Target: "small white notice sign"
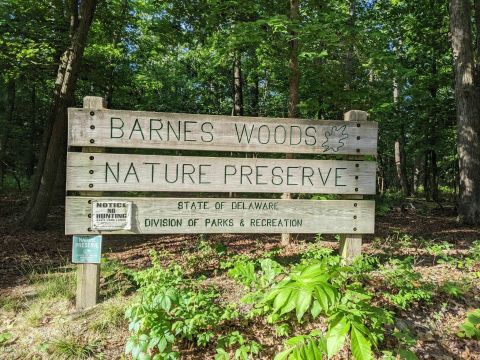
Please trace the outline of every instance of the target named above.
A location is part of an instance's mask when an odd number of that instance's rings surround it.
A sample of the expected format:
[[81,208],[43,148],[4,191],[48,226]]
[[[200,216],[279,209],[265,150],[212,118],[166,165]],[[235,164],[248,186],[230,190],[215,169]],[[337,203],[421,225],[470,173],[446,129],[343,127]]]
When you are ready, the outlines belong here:
[[131,216],[132,202],[115,200],[96,200],[92,202],[92,222],[91,226],[93,230],[131,230]]

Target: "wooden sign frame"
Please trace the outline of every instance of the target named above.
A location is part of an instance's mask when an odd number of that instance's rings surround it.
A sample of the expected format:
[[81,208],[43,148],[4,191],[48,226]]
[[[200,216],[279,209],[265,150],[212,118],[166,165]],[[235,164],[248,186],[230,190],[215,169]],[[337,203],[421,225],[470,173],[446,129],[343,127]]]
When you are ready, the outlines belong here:
[[[375,201],[363,200],[363,195],[375,195],[376,163],[366,156],[377,155],[378,124],[367,121],[367,112],[352,110],[345,114],[345,121],[259,118],[143,112],[106,109],[105,101],[98,97],[84,97],[84,109],[69,108],[65,233],[75,235],[197,233],[247,233],[251,232],[274,233],[341,233],[340,252],[347,261],[361,253],[362,234],[374,233]],[[213,197],[189,198],[136,197],[136,192],[176,192],[309,193],[338,194],[339,200],[226,199]],[[345,155],[348,157],[321,160],[256,158],[154,155],[132,154],[133,149],[216,151],[335,155]],[[77,264],[77,309],[82,310],[95,305],[98,299],[100,264]],[[104,227],[92,225],[92,203],[110,201],[132,204],[129,212],[104,211],[98,217],[119,217],[131,213],[131,222],[117,228],[105,221]],[[183,181],[167,181],[168,165]],[[204,205],[197,208],[180,205],[193,202]],[[107,196],[110,191],[120,192],[121,196]],[[106,153],[106,148],[117,148],[116,152]],[[216,204],[224,204],[219,208],[215,208]]]

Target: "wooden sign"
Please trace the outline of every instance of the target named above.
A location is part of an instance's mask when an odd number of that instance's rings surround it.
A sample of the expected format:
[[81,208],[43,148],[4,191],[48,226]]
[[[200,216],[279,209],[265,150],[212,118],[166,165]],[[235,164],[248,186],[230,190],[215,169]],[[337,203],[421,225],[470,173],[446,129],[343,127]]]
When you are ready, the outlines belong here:
[[[354,233],[374,233],[374,201],[334,200],[323,201],[317,200],[242,199],[202,198],[166,198],[66,197],[66,234],[90,233],[117,234],[150,234],[193,233]],[[132,228],[128,230],[101,231],[90,227],[90,216],[95,201],[100,203],[105,201],[124,202],[133,202]]]
[[68,142],[70,146],[93,146],[106,147],[207,150],[253,152],[335,154],[376,155],[378,126],[375,122],[359,121],[346,122],[340,121],[288,119],[279,118],[242,117],[146,112],[113,110],[96,110],[69,108],[69,119]]
[[[72,263],[100,263],[101,259],[102,235],[74,235],[72,245]],[[81,232],[75,232],[75,234],[84,233],[88,233],[88,231]]]
[[299,193],[368,194],[375,194],[375,185],[376,163],[369,161],[314,160],[290,159],[236,158],[175,156],[96,153],[79,153],[69,152],[67,164],[67,190],[81,191],[85,190],[98,191],[160,191],[183,192],[245,192],[280,193],[284,192]]

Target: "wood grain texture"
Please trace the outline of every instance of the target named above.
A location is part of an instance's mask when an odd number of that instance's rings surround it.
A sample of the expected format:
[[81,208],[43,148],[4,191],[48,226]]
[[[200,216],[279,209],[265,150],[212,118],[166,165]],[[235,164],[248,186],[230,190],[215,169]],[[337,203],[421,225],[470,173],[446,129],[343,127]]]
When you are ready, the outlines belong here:
[[[342,258],[345,263],[350,263],[357,257],[361,255],[362,245],[362,235],[355,233],[351,233],[345,232],[347,233],[340,236],[339,247],[339,252]],[[368,117],[368,113],[363,111],[357,110],[351,110],[344,114],[344,121],[349,122],[361,120],[367,121]],[[342,195],[341,198],[347,200],[362,200],[364,196],[355,194],[353,195]],[[352,155],[354,156],[348,156],[348,160],[362,160],[362,156]]]
[[105,109],[92,111],[87,109],[69,108],[69,119],[68,142],[69,146],[94,146],[107,147],[173,149],[289,153],[342,154],[353,154],[376,155],[378,127],[377,123],[364,121],[346,122],[334,120],[309,120],[280,118],[240,117],[130,111]]
[[365,194],[375,194],[376,162],[366,161],[314,160],[290,159],[239,158],[203,157],[93,153],[81,153],[69,152],[67,160],[67,190],[76,191],[144,191],[205,192],[258,192],[281,193],[285,192],[300,193]]
[[[374,221],[375,205],[374,201],[334,200],[321,201],[317,200],[244,199],[198,198],[145,198],[123,197],[72,197],[66,197],[66,234],[149,234],[192,233],[333,233],[348,233],[365,234],[374,232]],[[96,231],[91,229],[91,200],[109,200],[132,201],[132,230]]]

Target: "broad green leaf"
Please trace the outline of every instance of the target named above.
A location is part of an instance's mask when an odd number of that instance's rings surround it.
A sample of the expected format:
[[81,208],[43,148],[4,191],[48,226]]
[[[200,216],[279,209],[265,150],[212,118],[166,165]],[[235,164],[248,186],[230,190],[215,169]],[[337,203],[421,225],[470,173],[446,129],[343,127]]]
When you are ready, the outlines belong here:
[[273,305],[273,307],[275,311],[279,311],[285,304],[289,297],[292,290],[289,288],[284,288],[286,289],[282,289],[276,296]]
[[339,352],[343,345],[345,341],[347,335],[350,329],[350,324],[347,319],[341,316],[337,316],[334,322],[332,327],[328,331],[326,336],[327,338],[327,352],[329,358],[333,356]]
[[352,326],[351,331],[351,349],[352,353],[356,360],[369,360],[373,359],[373,355],[371,349],[371,345],[369,341],[363,336],[362,332],[358,330],[355,326]]
[[300,290],[298,293],[296,300],[295,309],[296,307],[296,316],[298,321],[300,322],[303,317],[303,316],[308,309],[311,303],[312,297],[312,296],[311,292],[303,291],[305,290]]

